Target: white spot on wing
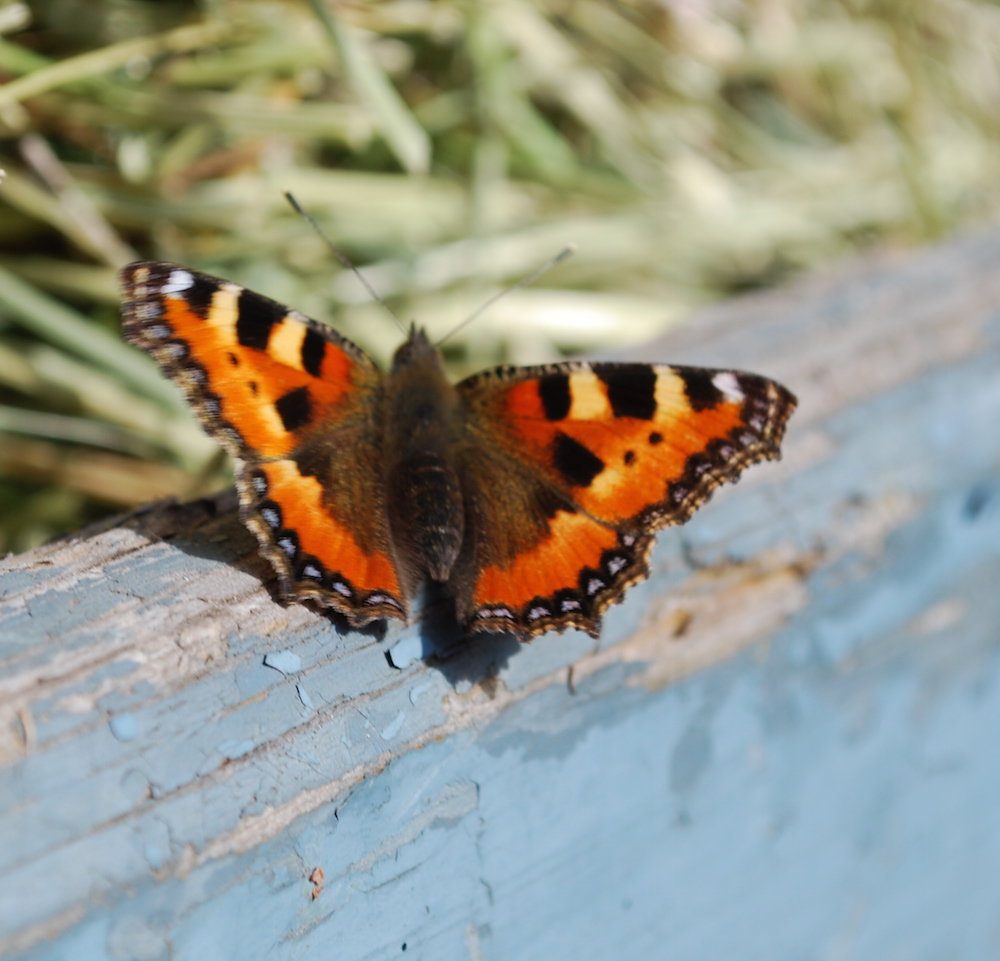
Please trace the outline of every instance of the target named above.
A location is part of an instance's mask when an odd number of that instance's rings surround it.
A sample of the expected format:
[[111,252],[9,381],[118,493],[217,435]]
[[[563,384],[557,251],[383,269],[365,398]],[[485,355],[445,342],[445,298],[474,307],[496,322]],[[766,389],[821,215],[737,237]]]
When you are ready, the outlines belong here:
[[189,271],[181,269],[173,269],[162,287],[162,293],[167,294],[177,294],[189,289],[195,284],[193,275]]
[[716,374],[712,379],[713,385],[731,401],[742,402],[745,398],[744,393],[740,387],[736,377],[732,372],[724,371]]

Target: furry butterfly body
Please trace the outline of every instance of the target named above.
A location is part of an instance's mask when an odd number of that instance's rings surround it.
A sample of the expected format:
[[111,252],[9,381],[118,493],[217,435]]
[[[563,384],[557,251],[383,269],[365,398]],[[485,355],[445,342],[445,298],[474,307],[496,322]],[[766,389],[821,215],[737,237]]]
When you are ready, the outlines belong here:
[[386,373],[337,332],[246,288],[171,264],[142,262],[123,268],[123,329],[126,339],[150,353],[183,390],[208,431],[235,457],[241,516],[278,574],[283,595],[337,610],[355,627],[383,618],[407,619],[411,600],[426,580],[438,582],[454,600],[456,616],[469,632],[506,631],[525,637],[573,626],[598,635],[603,611],[648,574],[647,559],[656,530],[686,521],[719,484],[735,480],[750,463],[780,457],[780,442],[796,398],[775,381],[746,372],[662,365],[571,362],[534,367],[500,367],[451,385],[444,373],[441,357],[421,329],[414,327]]

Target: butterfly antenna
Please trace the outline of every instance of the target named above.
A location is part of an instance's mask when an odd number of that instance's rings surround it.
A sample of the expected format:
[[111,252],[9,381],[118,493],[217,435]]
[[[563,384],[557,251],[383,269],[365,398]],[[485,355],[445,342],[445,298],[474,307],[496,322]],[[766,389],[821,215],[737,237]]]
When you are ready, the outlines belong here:
[[554,256],[530,273],[514,283],[496,293],[459,324],[438,340],[435,346],[439,348],[446,341],[465,328],[502,298],[513,291],[530,285],[551,269],[569,258],[576,250],[576,244],[568,244]]
[[358,268],[332,242],[326,235],[314,217],[303,208],[292,193],[286,190],[284,196],[294,210],[310,225],[341,265],[351,270],[372,298],[383,307],[392,318],[403,333],[407,335],[407,328],[386,302],[382,299]]

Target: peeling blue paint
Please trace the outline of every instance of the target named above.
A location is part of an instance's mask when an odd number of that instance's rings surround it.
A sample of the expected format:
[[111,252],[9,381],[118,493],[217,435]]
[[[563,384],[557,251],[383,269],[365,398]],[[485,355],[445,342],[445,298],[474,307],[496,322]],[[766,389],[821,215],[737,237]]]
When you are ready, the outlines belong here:
[[389,661],[393,667],[402,670],[419,661],[423,655],[423,643],[419,635],[411,632],[390,648],[387,654]]
[[412,705],[416,705],[419,699],[424,695],[433,689],[433,683],[426,681],[414,685],[410,688],[408,697]]
[[117,739],[124,742],[131,741],[139,735],[140,729],[137,718],[131,714],[118,714],[112,716],[109,720],[109,726],[112,732]]
[[155,844],[150,843],[143,846],[143,853],[151,869],[155,871],[163,867],[167,862],[169,858],[169,851]]
[[300,701],[304,707],[310,710],[314,710],[314,705],[311,698],[303,684],[300,683],[296,685],[296,691]]
[[383,739],[389,741],[395,738],[399,733],[405,721],[405,712],[399,711],[391,722],[382,729],[381,736]]
[[278,671],[286,676],[297,672],[301,670],[301,660],[299,656],[290,650],[284,650],[276,652],[271,652],[265,655],[263,659],[264,665]]

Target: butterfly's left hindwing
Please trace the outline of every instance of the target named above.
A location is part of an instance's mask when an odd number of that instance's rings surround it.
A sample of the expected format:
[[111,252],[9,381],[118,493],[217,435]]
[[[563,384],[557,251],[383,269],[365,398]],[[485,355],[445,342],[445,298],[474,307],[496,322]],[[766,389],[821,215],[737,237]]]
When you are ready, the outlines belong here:
[[[475,569],[459,605],[474,630],[513,630],[528,634],[573,625],[597,634],[603,609],[620,599],[625,588],[647,576],[646,559],[655,529],[685,522],[721,483],[735,480],[750,463],[780,457],[779,444],[796,399],[777,382],[744,372],[658,365],[569,363],[536,368],[504,368],[476,375],[457,386],[467,405],[469,429],[477,446],[494,449],[523,476],[530,476],[542,499],[553,505],[547,522],[509,556],[492,549],[488,538],[472,564]],[[496,483],[492,504],[503,501],[503,481]],[[489,499],[479,509],[491,513]]]
[[370,426],[382,375],[363,351],[328,327],[237,285],[172,264],[142,261],[123,268],[123,332],[127,340],[147,351],[182,389],[207,430],[238,460],[237,481],[242,516],[278,573],[285,596],[312,599],[347,616],[352,623],[363,624],[380,617],[405,618],[405,606],[391,549],[381,484],[377,469],[347,485],[337,482],[341,472],[373,462],[380,442]]

